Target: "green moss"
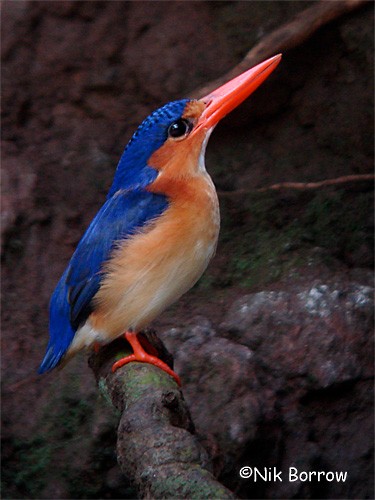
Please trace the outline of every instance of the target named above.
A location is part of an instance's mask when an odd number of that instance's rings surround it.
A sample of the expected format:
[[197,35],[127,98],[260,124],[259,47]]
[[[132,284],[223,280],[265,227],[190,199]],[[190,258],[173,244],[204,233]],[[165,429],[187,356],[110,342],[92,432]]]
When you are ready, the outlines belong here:
[[51,403],[46,407],[40,427],[40,431],[30,438],[23,441],[16,441],[11,443],[7,455],[10,459],[11,466],[7,468],[3,478],[3,493],[10,498],[18,497],[20,491],[25,498],[38,498],[49,481],[61,473],[61,469],[53,466],[54,460],[59,453],[63,453],[64,448],[70,440],[75,439],[91,414],[89,406],[84,400],[69,399],[66,395],[60,394],[61,400],[57,401],[56,396],[51,399]]
[[131,363],[128,368],[129,372],[129,375],[127,379],[127,394],[134,400],[143,398],[144,394],[148,392],[150,387],[161,389],[175,389],[175,383],[172,378],[167,374],[164,376],[160,376],[160,370],[157,368],[148,366],[142,376],[142,384],[139,383],[139,377],[133,377],[131,373],[132,370],[138,370],[139,363]]
[[258,284],[266,284],[280,279],[286,272],[302,263],[302,259],[297,255],[292,256],[289,260],[284,257],[290,244],[291,239],[289,234],[281,235],[274,235],[270,230],[257,235],[256,244],[250,249],[243,249],[243,253],[237,254],[232,260],[230,268],[233,278],[243,286],[251,287]]
[[112,400],[108,392],[106,381],[104,378],[100,378],[98,384],[99,391],[102,398],[106,405],[110,407],[113,413],[118,417],[120,417],[121,413],[113,404]]
[[371,193],[360,194],[350,201],[342,190],[328,195],[323,193],[318,193],[308,205],[303,218],[303,222],[305,226],[305,237],[307,237],[318,245],[328,249],[335,249],[340,248],[344,251],[353,251],[365,240],[372,238],[366,227],[366,220],[368,220],[368,214],[372,206]]
[[[2,476],[2,498],[45,498],[45,488],[54,483],[71,490],[70,498],[100,498],[101,493],[105,488],[105,472],[116,465],[115,447],[116,443],[116,420],[100,421],[100,431],[92,425],[98,426],[98,420],[94,414],[103,404],[94,391],[82,398],[82,388],[77,387],[78,381],[73,373],[70,377],[58,380],[52,385],[49,399],[31,437],[22,441],[7,441],[7,449],[3,450],[8,462]],[[121,493],[120,498],[129,498]]]
[[[222,230],[218,252],[228,255],[228,261],[220,276],[221,282],[249,287],[270,283],[291,272],[298,273],[298,268],[311,263],[311,258],[318,259],[313,250],[318,247],[324,250],[318,255],[322,263],[329,264],[335,259],[345,259],[365,243],[372,249],[372,229],[368,223],[372,205],[372,193],[353,194],[342,191],[329,192],[319,191],[315,193],[301,193],[282,197],[279,193],[251,194],[241,203],[241,212],[237,206],[235,212],[224,199],[222,206]],[[206,279],[205,284],[219,284],[210,275]]]
[[60,432],[65,439],[69,439],[75,437],[79,431],[79,429],[86,426],[91,419],[93,410],[91,405],[83,399],[70,398],[66,398],[64,402],[65,404],[64,412],[60,412],[59,422],[60,420]]
[[47,479],[47,471],[51,460],[52,452],[52,445],[45,439],[39,436],[35,436],[25,441],[15,440],[8,444],[13,450],[8,460],[7,467],[3,467],[2,478],[2,489],[3,495],[9,498],[20,498],[19,494],[14,496],[15,488],[22,496],[22,498],[37,498],[41,490],[45,487]]
[[223,487],[221,488],[216,482],[212,483],[212,477],[210,473],[197,466],[196,472],[192,471],[190,477],[182,476],[171,476],[163,479],[158,482],[154,483],[152,491],[154,498],[165,498],[165,492],[168,492],[168,495],[175,495],[175,498],[207,499],[210,498],[228,498],[228,491]]

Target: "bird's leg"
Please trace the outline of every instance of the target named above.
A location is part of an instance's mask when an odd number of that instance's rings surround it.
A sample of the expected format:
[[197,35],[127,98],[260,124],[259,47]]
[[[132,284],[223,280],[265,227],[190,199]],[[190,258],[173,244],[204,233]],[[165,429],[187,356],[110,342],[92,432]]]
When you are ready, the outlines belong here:
[[115,372],[117,369],[130,362],[136,361],[141,362],[148,363],[158,367],[173,377],[179,386],[181,386],[181,381],[178,375],[165,363],[155,356],[148,354],[144,349],[140,343],[137,337],[137,333],[131,331],[127,331],[124,335],[125,338],[130,344],[133,349],[133,354],[127,356],[117,361],[112,367],[112,372]]

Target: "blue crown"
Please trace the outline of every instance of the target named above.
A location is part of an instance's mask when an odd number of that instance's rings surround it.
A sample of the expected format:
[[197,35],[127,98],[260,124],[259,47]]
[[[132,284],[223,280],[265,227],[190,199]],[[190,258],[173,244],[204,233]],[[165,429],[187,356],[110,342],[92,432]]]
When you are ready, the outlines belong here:
[[184,99],[171,102],[156,110],[145,119],[138,128],[127,145],[121,157],[117,167],[113,183],[107,196],[112,197],[114,193],[120,189],[142,189],[154,181],[157,176],[157,172],[154,168],[149,167],[147,163],[150,156],[162,146],[168,137],[168,128],[170,124],[179,119],[183,115],[186,105],[191,99]]

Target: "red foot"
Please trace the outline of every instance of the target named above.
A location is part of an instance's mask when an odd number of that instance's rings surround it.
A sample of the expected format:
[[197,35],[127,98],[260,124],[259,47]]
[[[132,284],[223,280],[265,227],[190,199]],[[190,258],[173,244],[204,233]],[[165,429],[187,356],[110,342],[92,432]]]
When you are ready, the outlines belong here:
[[112,372],[114,372],[119,368],[130,362],[136,361],[141,362],[148,363],[158,367],[173,377],[179,386],[181,386],[181,381],[178,375],[165,363],[155,356],[150,355],[144,350],[139,341],[136,333],[128,331],[123,335],[133,348],[134,354],[125,357],[117,361],[112,367]]

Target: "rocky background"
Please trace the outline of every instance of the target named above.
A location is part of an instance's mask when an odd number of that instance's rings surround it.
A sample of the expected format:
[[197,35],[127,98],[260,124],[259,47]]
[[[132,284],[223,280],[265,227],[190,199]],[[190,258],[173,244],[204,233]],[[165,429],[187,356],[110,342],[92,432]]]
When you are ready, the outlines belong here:
[[[153,324],[175,357],[175,369],[183,379],[183,390],[202,440],[213,457],[217,477],[241,498],[373,498],[372,334],[373,330],[373,187],[371,182],[352,182],[311,190],[255,191],[281,181],[308,182],[373,172],[373,6],[371,2],[327,25],[295,49],[286,51],[280,66],[256,94],[217,126],[208,146],[206,163],[221,195],[222,229],[216,258],[197,286]],[[2,6],[2,102],[3,106],[2,163],[2,288],[2,406],[3,498],[134,498],[134,491],[115,463],[116,417],[99,395],[84,355],[72,361],[63,371],[42,377],[35,375],[48,339],[48,298],[86,226],[102,204],[120,154],[140,121],[157,106],[176,98],[191,96],[192,91],[232,69],[261,38],[315,2],[225,2],[3,1]],[[294,465],[300,471],[347,471],[347,481],[287,481],[287,470]],[[267,482],[240,478],[239,469],[244,466],[283,470],[284,480]]]

